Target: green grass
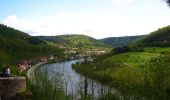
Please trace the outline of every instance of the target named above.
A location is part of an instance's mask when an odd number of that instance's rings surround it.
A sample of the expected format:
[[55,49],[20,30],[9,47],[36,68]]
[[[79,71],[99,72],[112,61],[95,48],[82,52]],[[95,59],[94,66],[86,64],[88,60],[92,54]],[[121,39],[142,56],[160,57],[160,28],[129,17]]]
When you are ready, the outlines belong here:
[[165,48],[157,47],[148,47],[144,48],[145,53],[146,52],[159,53],[170,53],[170,47],[163,47]]
[[[126,78],[130,76],[126,76],[130,74],[131,76],[129,77],[134,77],[132,78],[138,80],[139,83],[142,79],[142,74],[143,68],[146,64],[147,63],[149,62],[151,58],[159,57],[162,54],[158,53],[141,52],[128,52],[126,53],[120,54],[107,58],[102,61],[102,63],[98,64],[98,67],[103,67],[98,69],[100,70],[95,71],[95,73],[99,74],[97,75],[102,74],[100,73],[107,75],[105,76],[113,77],[117,79],[122,80],[128,79],[129,78]],[[100,65],[102,66],[99,66]],[[122,74],[123,73],[125,74]]]
[[160,56],[161,54],[160,53],[156,53],[142,52],[127,52],[129,53],[125,53],[117,55],[111,57],[106,59],[107,60],[114,60],[118,62],[125,63],[131,66],[139,66],[143,64],[144,64],[144,63],[149,61],[149,59]]
[[[153,58],[161,56],[161,54],[159,53],[140,52],[128,52],[126,53],[120,54],[107,58],[103,61],[105,66],[104,66],[103,70],[101,70],[97,71],[98,74],[102,73],[115,78],[124,80],[124,79],[129,79],[126,77],[130,77],[125,75],[132,73],[131,74],[131,78],[132,77],[137,80],[142,76],[142,74],[141,76],[144,67],[145,67],[146,63],[150,63],[148,62]],[[125,78],[123,79],[121,78]],[[118,64],[115,64],[116,63]],[[123,73],[125,74],[122,74]]]

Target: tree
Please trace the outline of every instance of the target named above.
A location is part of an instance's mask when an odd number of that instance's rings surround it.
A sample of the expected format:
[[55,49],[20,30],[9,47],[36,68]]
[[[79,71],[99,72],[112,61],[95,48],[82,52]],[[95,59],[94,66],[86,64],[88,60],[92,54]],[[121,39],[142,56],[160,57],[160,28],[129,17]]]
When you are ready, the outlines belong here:
[[166,1],[170,7],[170,0],[166,0]]

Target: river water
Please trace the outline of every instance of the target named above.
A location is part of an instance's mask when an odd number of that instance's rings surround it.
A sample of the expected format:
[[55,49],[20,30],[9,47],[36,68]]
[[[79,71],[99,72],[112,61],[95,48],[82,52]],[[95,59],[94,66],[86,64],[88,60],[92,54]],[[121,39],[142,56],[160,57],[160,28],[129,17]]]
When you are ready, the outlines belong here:
[[48,74],[48,79],[51,80],[56,80],[56,77],[61,76],[62,84],[63,84],[63,88],[66,94],[69,95],[70,95],[75,98],[82,98],[80,97],[83,93],[83,95],[87,95],[96,98],[102,97],[104,95],[108,93],[116,93],[118,92],[114,89],[110,87],[104,85],[98,82],[88,78],[74,71],[71,66],[72,66],[72,64],[78,63],[83,61],[83,59],[78,59],[80,60],[73,60],[57,62],[55,63],[42,65],[37,71],[45,71],[50,74]]

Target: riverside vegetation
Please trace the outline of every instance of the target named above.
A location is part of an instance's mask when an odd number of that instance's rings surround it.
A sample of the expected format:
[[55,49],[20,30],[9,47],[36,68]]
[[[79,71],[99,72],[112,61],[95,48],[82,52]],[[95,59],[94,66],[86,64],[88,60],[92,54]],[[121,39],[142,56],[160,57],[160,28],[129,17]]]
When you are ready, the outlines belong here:
[[[102,100],[112,96],[112,98],[115,96],[110,95],[106,95],[109,93],[118,94],[118,92],[116,90],[106,86],[106,85],[100,83],[90,79],[88,79],[86,75],[83,76],[75,72],[71,67],[71,65],[77,62],[78,63],[82,62],[84,60],[82,59],[79,60],[75,60],[59,62],[51,64],[46,64],[40,67],[36,70],[36,76],[34,88],[31,90],[33,90],[33,94],[38,94],[36,95],[35,95],[34,99],[39,100],[47,100],[45,99],[52,100],[97,100]],[[37,89],[38,87],[38,91]]]
[[71,97],[66,95],[64,92],[63,85],[64,87],[63,81],[63,77],[60,73],[56,73],[50,74],[50,75],[54,75],[56,77],[50,76],[54,78],[53,79],[49,79],[49,73],[50,72],[46,71],[41,70],[41,71],[36,72],[35,77],[36,83],[32,85],[31,89],[33,94],[34,94],[33,97],[34,100],[71,100]]

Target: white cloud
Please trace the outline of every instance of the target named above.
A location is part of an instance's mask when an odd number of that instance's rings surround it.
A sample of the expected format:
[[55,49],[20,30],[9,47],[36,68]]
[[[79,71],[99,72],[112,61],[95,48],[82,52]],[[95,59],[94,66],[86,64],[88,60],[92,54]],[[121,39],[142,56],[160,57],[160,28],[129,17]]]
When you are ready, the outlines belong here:
[[97,38],[101,38],[115,36],[124,36],[140,34],[147,34],[152,31],[156,30],[157,28],[165,26],[169,24],[170,20],[160,20],[166,18],[162,17],[164,18],[155,18],[155,21],[153,18],[143,17],[142,18],[135,16],[128,16],[115,14],[99,15],[87,15],[71,13],[58,13],[58,14],[50,16],[44,16],[38,19],[32,20],[28,20],[19,18],[15,15],[10,15],[1,22],[9,26],[23,31],[28,33],[32,35],[59,35],[67,33],[72,34],[70,33],[79,34],[84,34]]
[[133,1],[131,0],[113,0],[111,1],[115,4],[127,4]]
[[35,34],[39,32],[41,28],[40,27],[40,23],[28,21],[20,19],[17,19],[19,18],[15,15],[11,15],[9,16],[5,19],[3,20],[3,24],[7,25],[14,28],[21,30],[25,32],[28,32],[32,35],[37,35]]

